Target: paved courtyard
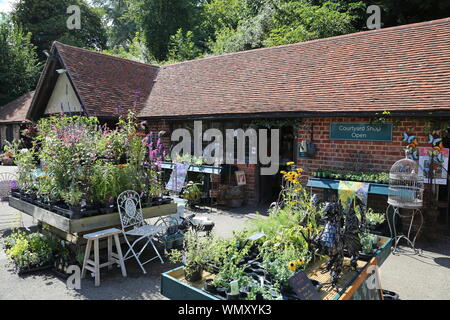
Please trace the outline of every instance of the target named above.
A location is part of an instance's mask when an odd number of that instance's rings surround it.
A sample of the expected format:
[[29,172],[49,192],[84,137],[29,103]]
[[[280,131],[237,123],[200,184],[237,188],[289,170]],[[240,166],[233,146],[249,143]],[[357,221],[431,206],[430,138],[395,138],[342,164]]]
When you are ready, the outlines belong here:
[[[93,279],[82,279],[82,290],[68,290],[64,281],[56,277],[50,272],[20,277],[14,273],[3,251],[0,248],[0,300],[11,299],[40,299],[44,300],[63,299],[166,299],[160,293],[160,273],[175,267],[168,262],[164,264],[154,261],[146,265],[147,274],[143,275],[136,263],[131,260],[127,261],[128,278],[122,278],[119,268],[111,271],[103,270],[101,274],[101,287],[95,287]],[[443,238],[440,242],[432,245],[419,245],[423,250],[422,255],[391,255],[383,265],[380,271],[382,287],[398,293],[401,299],[450,299],[450,242],[449,238]],[[214,231],[218,235],[224,237],[230,237],[234,230],[239,230],[245,227],[245,222],[258,217],[254,212],[259,210],[262,214],[265,208],[243,208],[230,211],[205,208],[194,212],[199,216],[207,216],[216,223]],[[22,214],[4,203],[0,208],[0,230],[9,224],[18,222],[16,218]],[[35,224],[28,215],[22,215],[23,226],[31,227]],[[179,210],[177,214],[185,214],[183,200],[176,200],[179,204]]]
[[[160,273],[175,267],[167,262],[163,265],[156,261],[146,264],[147,274],[143,275],[137,265],[133,260],[127,261],[127,270],[129,275],[126,279],[121,276],[119,268],[111,271],[103,270],[101,276],[101,287],[95,287],[93,279],[82,279],[82,290],[68,290],[64,281],[56,277],[50,272],[20,277],[16,275],[8,264],[4,252],[0,249],[0,299],[40,299],[44,300],[61,299],[166,299],[160,293]],[[384,288],[398,293],[402,299],[450,299],[450,241],[445,240],[432,246],[423,247],[424,251],[421,256],[402,255],[398,256],[391,255],[381,269],[381,281]],[[256,214],[234,213],[215,210],[211,212],[200,213],[199,216],[206,215],[216,222],[215,232],[224,237],[232,235],[232,231],[243,228],[247,220],[256,218]],[[3,206],[0,211],[1,216],[8,212],[12,214],[13,209]],[[28,216],[24,216],[24,225],[29,226],[33,225],[33,221]]]

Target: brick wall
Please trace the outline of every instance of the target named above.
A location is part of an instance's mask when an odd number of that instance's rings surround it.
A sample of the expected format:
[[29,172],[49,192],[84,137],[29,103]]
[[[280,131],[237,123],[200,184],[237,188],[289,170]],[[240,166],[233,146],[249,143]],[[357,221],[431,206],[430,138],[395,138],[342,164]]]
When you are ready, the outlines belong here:
[[[418,141],[421,146],[428,146],[427,136],[424,132],[425,119],[399,119],[394,123],[392,142],[351,141],[337,140],[329,140],[330,123],[335,122],[369,122],[370,118],[312,118],[304,121],[310,124],[312,129],[312,141],[316,147],[316,153],[314,158],[310,159],[298,159],[296,164],[305,170],[305,175],[308,175],[319,168],[326,169],[344,168],[353,169],[359,166],[365,171],[387,172],[396,161],[404,157],[404,153],[403,148],[406,144],[402,142],[403,136],[403,132],[407,132],[412,135],[416,136]],[[309,140],[310,135],[310,131],[301,126],[298,133],[298,142],[305,139]]]
[[164,146],[165,152],[169,152],[171,144],[171,127],[169,122],[163,120],[161,121],[148,120],[147,122],[146,120],[147,127],[149,132],[156,132],[165,131],[165,133],[162,137],[161,139]]
[[[307,177],[314,171],[320,168],[327,169],[345,168],[352,170],[388,172],[392,164],[404,156],[403,131],[416,136],[421,146],[428,146],[427,136],[424,131],[425,119],[413,119],[401,118],[395,120],[393,128],[393,138],[391,142],[382,142],[329,140],[329,131],[331,122],[370,122],[370,118],[353,118],[336,117],[332,118],[314,118],[304,119],[298,133],[297,142],[304,140],[312,140],[316,147],[316,153],[313,159],[297,159],[297,165],[305,170],[303,182],[307,182]],[[244,189],[246,194],[246,203],[255,204],[258,199],[258,170],[256,165],[246,164],[237,164],[240,170],[245,171],[247,183]],[[162,139],[167,152],[170,148],[171,124],[167,121],[149,121],[147,123],[149,131],[167,131]],[[212,194],[216,197],[220,188],[220,177],[213,177],[213,186],[215,190]],[[311,124],[311,130],[305,130],[304,124]],[[382,209],[382,205],[378,205],[379,209]],[[377,199],[380,203],[383,199]]]

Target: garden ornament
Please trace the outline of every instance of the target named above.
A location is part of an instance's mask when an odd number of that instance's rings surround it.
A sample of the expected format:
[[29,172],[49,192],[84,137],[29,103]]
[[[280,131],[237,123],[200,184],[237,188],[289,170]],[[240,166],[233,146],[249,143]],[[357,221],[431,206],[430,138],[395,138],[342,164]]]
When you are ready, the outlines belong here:
[[[323,254],[329,256],[329,261],[323,269],[324,272],[330,271],[331,277],[331,285],[336,286],[343,267],[344,255],[345,249],[351,258],[351,268],[356,269],[360,251],[362,248],[359,237],[359,233],[364,230],[365,220],[365,207],[359,198],[355,196],[351,209],[344,212],[340,201],[334,202],[327,202],[322,212],[325,225],[321,232],[314,237],[310,236],[309,231],[307,236],[302,232],[303,236],[308,243],[309,250],[316,254]],[[356,214],[355,207],[359,207],[361,214],[361,224]]]

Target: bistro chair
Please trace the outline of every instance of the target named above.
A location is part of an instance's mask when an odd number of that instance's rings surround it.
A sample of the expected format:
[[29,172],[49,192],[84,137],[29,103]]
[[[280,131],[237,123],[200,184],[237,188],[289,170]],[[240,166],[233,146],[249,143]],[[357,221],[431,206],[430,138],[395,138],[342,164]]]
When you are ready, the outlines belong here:
[[[145,222],[143,216],[140,198],[139,194],[136,191],[128,190],[123,192],[118,196],[117,201],[124,238],[129,248],[124,256],[124,260],[134,257],[136,259],[144,274],[146,274],[146,271],[143,266],[154,259],[159,258],[162,264],[164,262],[153,241],[155,237],[166,231],[167,227],[162,225],[150,225]],[[141,261],[140,257],[149,244],[151,245],[156,253],[157,255],[146,261]],[[145,243],[138,253],[135,248],[135,245],[139,243]]]

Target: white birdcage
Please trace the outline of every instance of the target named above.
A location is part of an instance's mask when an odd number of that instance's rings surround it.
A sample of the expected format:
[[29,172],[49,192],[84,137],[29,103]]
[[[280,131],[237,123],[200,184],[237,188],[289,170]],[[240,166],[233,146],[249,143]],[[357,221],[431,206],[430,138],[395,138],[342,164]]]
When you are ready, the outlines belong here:
[[389,176],[388,204],[398,208],[413,209],[418,209],[422,207],[423,201],[423,193],[424,189],[423,184],[423,177],[419,176],[418,170],[419,170],[418,164],[414,161],[408,158],[404,158],[396,162],[391,168]]

